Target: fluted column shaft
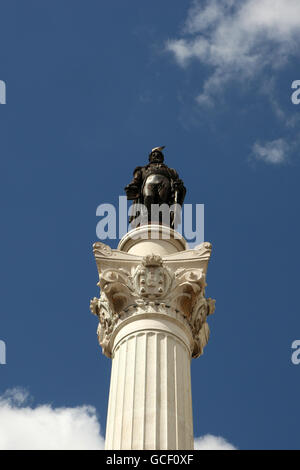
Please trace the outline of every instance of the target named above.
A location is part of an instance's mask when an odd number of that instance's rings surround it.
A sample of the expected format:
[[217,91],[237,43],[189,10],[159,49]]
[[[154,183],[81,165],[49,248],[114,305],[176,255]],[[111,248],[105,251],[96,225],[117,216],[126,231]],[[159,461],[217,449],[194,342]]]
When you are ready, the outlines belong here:
[[[187,345],[188,339],[185,334],[178,326],[173,324],[166,318],[162,318],[154,313],[152,318],[137,320],[126,327],[124,332],[120,331],[116,337],[113,353],[112,370],[106,433],[106,449],[193,449],[193,430],[191,388],[190,367],[190,351]],[[175,334],[171,333],[171,329],[175,330]]]

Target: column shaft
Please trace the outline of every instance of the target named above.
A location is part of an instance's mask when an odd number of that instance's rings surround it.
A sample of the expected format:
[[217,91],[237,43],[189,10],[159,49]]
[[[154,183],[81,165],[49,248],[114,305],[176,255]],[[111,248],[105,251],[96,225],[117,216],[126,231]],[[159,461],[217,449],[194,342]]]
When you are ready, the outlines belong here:
[[171,334],[154,331],[144,331],[135,333],[124,338],[116,347],[113,358],[106,436],[106,449],[193,449],[193,432],[190,367],[190,355],[188,349],[182,341]]

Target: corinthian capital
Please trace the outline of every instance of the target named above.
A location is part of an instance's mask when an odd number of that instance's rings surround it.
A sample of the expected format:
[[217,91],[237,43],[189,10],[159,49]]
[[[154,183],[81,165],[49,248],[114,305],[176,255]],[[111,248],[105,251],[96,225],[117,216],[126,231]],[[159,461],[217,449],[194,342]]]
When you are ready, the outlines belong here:
[[95,243],[94,249],[99,275],[100,298],[94,298],[91,302],[91,311],[99,318],[98,335],[104,354],[110,357],[112,349],[111,340],[116,330],[129,318],[135,316],[160,315],[171,318],[189,331],[191,337],[190,352],[193,357],[197,357],[202,354],[209,337],[209,328],[206,321],[208,315],[214,313],[214,300],[205,298],[206,275],[207,267],[211,251],[210,243],[204,243],[193,250],[188,250],[162,257],[158,255],[148,255],[144,257],[130,254],[117,250],[112,250],[102,243]]

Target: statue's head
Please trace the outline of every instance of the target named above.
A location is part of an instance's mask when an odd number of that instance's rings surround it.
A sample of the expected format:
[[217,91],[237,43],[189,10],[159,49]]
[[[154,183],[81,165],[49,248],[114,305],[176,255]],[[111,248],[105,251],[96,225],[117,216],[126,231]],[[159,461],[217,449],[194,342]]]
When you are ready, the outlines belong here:
[[149,162],[152,163],[162,163],[164,160],[164,154],[163,156],[162,149],[165,147],[157,147],[159,148],[154,148],[149,155]]

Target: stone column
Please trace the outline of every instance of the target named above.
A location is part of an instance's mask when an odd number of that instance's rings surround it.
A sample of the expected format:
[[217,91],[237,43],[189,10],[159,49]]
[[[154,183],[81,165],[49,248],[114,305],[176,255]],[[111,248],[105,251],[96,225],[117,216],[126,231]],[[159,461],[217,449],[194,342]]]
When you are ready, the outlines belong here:
[[112,359],[112,368],[106,434],[106,449],[183,449],[193,449],[193,425],[190,368],[191,358],[200,356],[208,340],[209,330],[205,318],[214,311],[214,300],[204,298],[205,278],[211,250],[210,243],[204,243],[193,250],[187,250],[185,241],[180,235],[169,228],[158,225],[140,227],[128,233],[120,242],[117,250],[111,250],[108,246],[98,242],[93,246],[99,273],[101,294],[100,299],[94,298],[91,302],[91,309],[99,318],[98,337],[104,353]]

